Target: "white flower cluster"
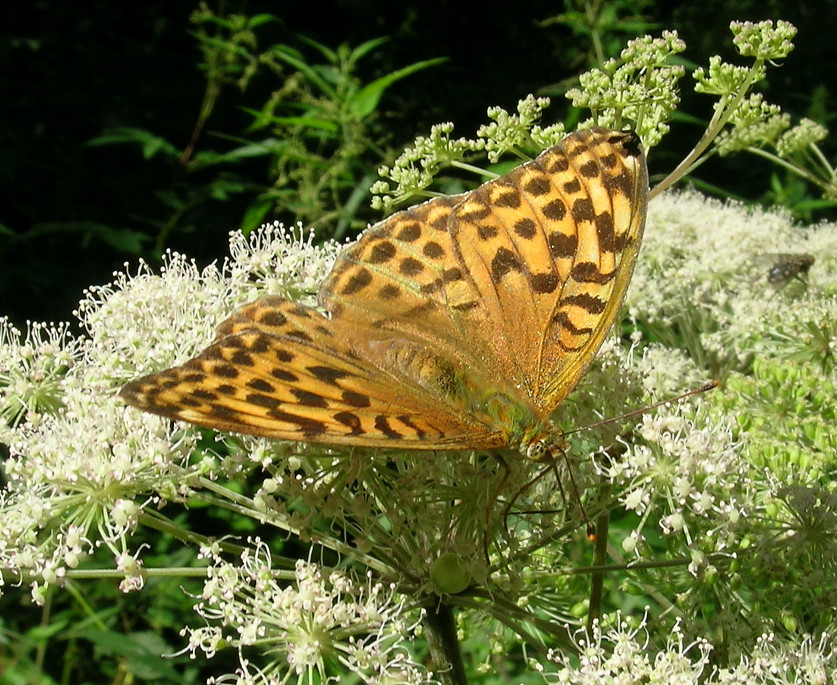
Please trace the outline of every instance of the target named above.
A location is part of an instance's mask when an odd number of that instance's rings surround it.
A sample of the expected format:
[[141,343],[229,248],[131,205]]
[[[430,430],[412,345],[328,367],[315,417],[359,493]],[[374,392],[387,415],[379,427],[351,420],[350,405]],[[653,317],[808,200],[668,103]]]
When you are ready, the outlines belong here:
[[699,684],[701,675],[707,670],[712,647],[706,640],[698,640],[688,645],[678,625],[671,631],[665,650],[655,654],[650,650],[645,617],[637,626],[617,614],[614,625],[603,627],[597,620],[590,631],[579,630],[573,639],[579,651],[578,661],[562,652],[550,651],[548,660],[562,667],[558,672],[549,672],[542,666],[542,675],[547,683],[580,685],[634,683],[676,683],[680,685]]
[[[30,584],[35,601],[43,601],[45,586],[63,582],[68,572],[100,546],[108,547],[117,560],[124,558],[127,537],[135,527],[142,509],[161,492],[168,491],[174,496],[189,486],[180,480],[181,470],[177,464],[190,451],[191,442],[166,430],[158,419],[137,413],[128,414],[114,396],[113,388],[100,395],[105,383],[85,354],[86,342],[64,335],[64,329],[33,326],[24,340],[3,321],[0,348],[4,371],[0,392],[7,407],[21,406],[23,410],[3,426],[3,440],[10,454],[3,464],[7,484],[0,494],[0,516],[3,522],[3,534],[0,538],[0,570],[5,577]],[[136,568],[126,568],[126,577],[138,578]]]
[[[626,552],[633,553],[639,540],[643,539],[642,528],[650,509],[658,516],[661,530],[666,535],[677,534],[687,547],[697,546],[706,553],[721,553],[737,542],[735,525],[747,513],[753,490],[747,487],[751,468],[742,458],[738,444],[732,437],[730,427],[721,419],[708,420],[707,412],[684,407],[675,407],[644,416],[637,432],[645,444],[633,446],[625,457],[612,463],[607,471],[609,477],[624,487],[623,507],[640,515],[641,523],[622,545]],[[689,530],[694,525],[700,532]]]
[[265,225],[247,235],[237,231],[230,232],[230,258],[225,265],[225,281],[246,289],[255,287],[257,295],[263,293],[281,295],[297,301],[313,304],[320,283],[328,273],[341,247],[339,243],[332,241],[319,246],[314,244],[314,231],[306,230],[300,223],[289,230],[277,221]]
[[[642,354],[624,355],[624,373],[640,382],[653,401],[698,387],[713,375],[720,379],[722,387],[679,405],[666,404],[645,415],[627,438],[625,454],[602,462],[601,468],[620,489],[620,502],[637,520],[621,542],[627,557],[649,559],[647,540],[663,537],[688,560],[692,575],[715,574],[714,559],[728,559],[746,532],[767,516],[766,508],[774,497],[770,478],[814,480],[832,465],[837,436],[831,417],[837,408],[834,398],[833,361],[837,356],[837,230],[830,223],[800,228],[782,211],[766,211],[708,199],[693,192],[663,194],[651,204],[643,249],[626,300]],[[794,529],[793,514],[785,513],[787,525]],[[600,402],[609,402],[610,391]]]
[[580,653],[577,659],[563,652],[551,651],[548,659],[561,668],[557,671],[550,671],[542,665],[537,666],[545,682],[551,685],[619,685],[629,683],[663,683],[681,685],[835,685],[837,681],[837,653],[830,635],[825,634],[817,640],[805,635],[801,640],[781,640],[772,634],[761,635],[748,657],[742,655],[735,665],[721,668],[710,666],[712,646],[701,638],[688,644],[678,623],[673,627],[664,649],[656,652],[649,649],[648,616],[635,625],[617,614],[612,625],[603,626],[596,621],[591,630],[576,633],[574,641]]
[[4,522],[0,543],[0,580],[30,583],[36,601],[43,601],[45,585],[59,583],[84,559],[103,545],[112,552],[115,566],[125,574],[124,590],[142,587],[143,573],[139,550],[130,551],[130,536],[147,506],[163,501],[178,501],[192,494],[193,479],[212,467],[211,458],[187,468],[184,463],[193,452],[199,434],[144,413],[127,409],[115,396],[122,382],[185,360],[211,340],[214,327],[242,303],[263,293],[311,292],[330,267],[339,246],[314,247],[301,230],[289,231],[274,223],[246,239],[236,232],[231,239],[231,257],[219,268],[213,265],[202,269],[180,254],[167,254],[159,274],[142,264],[135,274],[117,273],[111,284],[89,288],[76,313],[87,337],[73,339],[65,326],[31,325],[25,337],[5,320],[0,322],[0,441],[10,449],[3,466],[7,483],[0,493],[0,519]]
[[[235,472],[204,450],[202,462],[190,464],[198,433],[123,406],[115,396],[123,381],[185,360],[213,338],[213,327],[241,304],[267,291],[309,301],[333,262],[339,246],[315,247],[308,236],[272,224],[247,237],[232,235],[230,260],[202,269],[180,255],[168,255],[159,275],[143,265],[135,275],[118,274],[110,285],[90,289],[77,310],[86,337],[72,338],[64,328],[33,326],[26,337],[0,321],[0,437],[9,447],[0,502],[4,533],[0,540],[0,578],[29,585],[36,601],[43,602],[47,586],[64,583],[86,558],[104,549],[122,575],[124,591],[141,588],[149,574],[132,534],[138,525],[151,522],[156,504],[186,500],[200,487],[223,502],[223,486],[211,478]],[[235,438],[225,460],[263,467],[269,476],[252,498],[230,492],[230,508],[308,540],[321,533],[313,525],[336,521],[343,537],[330,546],[403,583],[395,588],[300,561],[292,572],[275,572],[267,546],[257,539],[234,565],[220,555],[224,545],[204,551],[212,563],[198,610],[209,626],[186,630],[190,654],[210,657],[229,644],[239,650],[239,670],[215,682],[272,683],[325,679],[336,662],[370,683],[421,683],[431,678],[405,651],[418,621],[404,604],[427,589],[429,561],[455,552],[468,581],[506,590],[484,558],[491,540],[480,535],[487,520],[503,526],[504,507],[495,500],[501,486],[511,489],[524,511],[540,493],[567,501],[545,477],[530,489],[531,475],[517,463],[505,469],[483,455],[388,455],[381,461],[358,449],[349,454],[321,449],[314,459],[296,444],[290,457],[281,445]],[[636,331],[629,349],[612,337],[565,408],[579,415],[611,417],[646,395],[651,402],[698,386],[712,364],[731,378],[800,346],[794,355],[812,349],[826,361],[837,354],[829,326],[837,330],[837,231],[824,225],[800,230],[784,213],[752,211],[683,193],[662,196],[651,205],[645,244],[627,300]],[[618,439],[625,453],[595,464],[613,486],[613,496],[631,522],[622,526],[622,550],[631,561],[652,559],[649,528],[692,574],[653,590],[657,595],[693,592],[698,602],[697,581],[717,573],[722,561],[734,558],[743,527],[764,510],[771,488],[746,450],[752,438],[745,423],[755,418],[719,409],[715,395],[731,402],[722,389],[685,403],[667,404],[633,421],[634,427]],[[630,674],[659,682],[696,682],[702,676],[733,684],[766,667],[779,674],[775,682],[795,682],[779,665],[778,654],[813,679],[836,657],[827,639],[788,646],[765,638],[734,669],[707,674],[708,642],[684,638],[677,628],[663,651],[655,652],[640,629],[622,623],[579,642],[581,662],[554,655],[562,670],[548,682],[624,682]],[[553,540],[546,513],[542,518],[517,516],[510,529],[539,552]],[[522,580],[507,603],[538,605],[538,592],[525,585],[533,554],[511,556],[510,575]],[[776,285],[775,263],[793,258],[810,269]],[[814,400],[828,402],[825,377],[798,402],[795,418]],[[817,426],[820,453],[833,452],[833,429],[823,420]],[[553,557],[544,554],[541,573],[553,590],[559,577]],[[588,473],[592,450],[579,452]],[[705,627],[697,620],[687,626],[693,635]]]
[[[326,663],[335,661],[368,683],[397,683],[415,685],[433,682],[423,667],[413,661],[402,646],[404,638],[416,629],[416,617],[409,618],[402,599],[396,599],[393,589],[371,581],[371,576],[359,583],[348,572],[327,569],[299,559],[293,572],[277,572],[273,567],[270,551],[262,540],[249,540],[252,547],[243,553],[238,564],[227,563],[213,548],[203,548],[202,555],[213,562],[196,611],[212,624],[202,628],[183,630],[189,638],[188,650],[193,656],[200,650],[211,659],[221,646],[232,646],[240,652],[240,667],[235,674],[211,682],[231,682],[263,685],[285,683],[295,677],[300,684],[327,677]],[[253,647],[259,647],[254,657],[249,657]]]
[[[833,320],[837,287],[837,231],[827,224],[805,228],[795,226],[790,216],[782,211],[767,211],[708,199],[694,192],[664,194],[651,203],[643,248],[626,300],[631,317],[648,326],[668,343],[673,330],[680,337],[695,336],[688,341],[690,356],[710,367],[712,359],[732,365],[745,362],[753,353],[768,349],[775,331],[788,328],[790,319],[797,330],[809,323]],[[801,255],[814,255],[817,263],[811,271],[809,291],[800,293],[801,280],[786,284],[788,292],[780,292],[768,279],[777,262]]]

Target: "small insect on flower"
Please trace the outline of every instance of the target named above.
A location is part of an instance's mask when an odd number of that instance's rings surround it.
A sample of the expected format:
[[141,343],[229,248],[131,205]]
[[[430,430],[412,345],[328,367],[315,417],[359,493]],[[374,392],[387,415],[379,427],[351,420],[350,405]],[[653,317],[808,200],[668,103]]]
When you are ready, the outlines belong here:
[[808,273],[815,262],[815,256],[808,254],[779,254],[774,256],[775,260],[767,273],[767,280],[775,289],[780,290],[789,284],[793,279],[797,279],[803,283],[807,283],[807,277]]

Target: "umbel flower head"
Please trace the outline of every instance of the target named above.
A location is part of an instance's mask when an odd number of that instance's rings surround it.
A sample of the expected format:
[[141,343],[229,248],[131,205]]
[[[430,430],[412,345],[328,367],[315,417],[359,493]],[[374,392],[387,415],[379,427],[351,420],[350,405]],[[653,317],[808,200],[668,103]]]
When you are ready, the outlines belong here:
[[[233,676],[220,678],[211,682],[262,683],[309,682],[310,673],[316,673],[324,682],[328,677],[327,663],[339,663],[347,670],[375,683],[424,683],[430,681],[425,669],[413,661],[402,644],[415,631],[417,614],[405,611],[405,598],[398,599],[393,588],[372,581],[370,573],[362,582],[357,582],[349,571],[331,570],[304,560],[297,560],[293,572],[276,572],[266,543],[255,538],[236,564],[224,560],[217,549],[204,548],[201,555],[213,561],[196,612],[211,623],[208,627],[185,630],[193,657],[198,650],[212,658],[221,644],[239,650],[241,669]],[[248,656],[251,651],[260,656],[254,664]]]
[[[87,337],[72,338],[66,326],[33,325],[24,336],[5,320],[0,320],[0,440],[9,447],[10,457],[2,464],[6,483],[0,495],[4,534],[0,543],[0,565],[4,578],[30,583],[36,600],[42,600],[45,586],[63,583],[67,573],[103,546],[112,552],[116,568],[124,570],[126,589],[142,587],[144,575],[138,550],[131,550],[130,537],[146,509],[192,497],[196,478],[217,472],[214,456],[185,466],[200,436],[139,412],[128,412],[115,395],[119,385],[149,366],[171,364],[212,337],[213,322],[227,314],[234,303],[253,297],[252,275],[260,273],[271,287],[282,288],[282,275],[302,290],[331,263],[329,249],[310,248],[310,237],[269,225],[248,241],[237,232],[230,241],[234,257],[222,266],[200,270],[181,255],[171,254],[159,276],[142,265],[136,274],[120,273],[111,285],[91,288],[76,312]],[[283,260],[284,272],[270,261]]]

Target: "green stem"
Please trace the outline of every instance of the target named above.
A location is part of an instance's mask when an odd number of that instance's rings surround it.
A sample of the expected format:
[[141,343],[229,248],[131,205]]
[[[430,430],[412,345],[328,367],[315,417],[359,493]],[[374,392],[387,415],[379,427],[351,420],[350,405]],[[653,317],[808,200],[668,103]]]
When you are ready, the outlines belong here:
[[449,166],[456,168],[472,172],[480,176],[489,178],[490,179],[498,178],[499,175],[482,168],[457,160],[452,160]]
[[302,538],[308,535],[313,542],[365,565],[379,574],[382,579],[393,581],[395,575],[392,568],[374,557],[365,554],[356,548],[333,537],[310,531],[305,532],[292,525],[287,517],[277,515],[275,512],[259,510],[252,499],[231,490],[206,478],[199,478],[199,484],[207,490],[217,493],[217,497],[204,492],[196,492],[196,497],[207,503],[264,523]]
[[552,646],[569,653],[577,653],[577,648],[572,639],[572,633],[568,626],[547,619],[543,619],[526,610],[519,607],[513,602],[504,599],[497,593],[484,590],[474,592],[473,596],[458,595],[453,598],[459,606],[467,607],[477,612],[487,612],[500,623],[506,626],[531,648],[541,654],[547,654],[547,649],[543,640],[543,635],[549,635],[552,639]]
[[[177,567],[148,568],[142,567],[141,572],[145,578],[205,578],[207,574],[207,565],[201,566]],[[103,579],[120,580],[125,577],[125,572],[113,569],[98,568],[100,569],[71,569],[66,572],[66,577],[76,580],[99,580]],[[286,572],[291,579],[292,574]]]
[[746,148],[746,151],[769,160],[775,164],[784,168],[814,184],[822,188],[824,187],[823,180],[803,167],[798,166],[783,159],[778,156],[760,148],[751,146]]
[[443,685],[467,685],[467,679],[465,673],[459,641],[457,637],[456,624],[452,607],[447,604],[439,603],[427,609],[423,620],[433,666],[434,673]]
[[34,664],[32,670],[30,684],[35,685],[42,682],[43,669],[48,642],[47,636],[51,620],[51,609],[54,592],[53,588],[47,588],[45,594],[45,600],[41,614],[41,621],[40,628],[42,632],[40,637],[36,639],[36,645]]
[[810,153],[819,164],[824,171],[824,175],[828,177],[832,183],[835,175],[834,169],[827,159],[823,154],[818,145],[812,144],[810,147]]
[[591,40],[596,57],[597,66],[602,67],[606,60],[606,56],[599,27],[599,20],[601,9],[601,1],[599,0],[591,4],[586,2],[586,16],[590,31]]
[[215,542],[225,551],[239,556],[245,548],[231,543],[223,539],[219,540],[195,533],[175,524],[157,512],[150,512],[146,511],[139,514],[138,522],[147,527],[169,535],[185,543],[198,546]]
[[[587,627],[589,633],[592,629],[593,622],[601,619],[603,590],[605,573],[603,569],[607,559],[608,534],[609,530],[610,508],[606,506],[596,519],[595,533],[596,537],[595,542],[593,564],[595,568],[591,575],[590,603],[588,613],[588,620]],[[610,493],[610,483],[603,477],[599,490],[599,500],[606,500]]]
[[[515,559],[528,558],[540,549],[554,542],[561,540],[574,531],[578,529],[580,524],[578,520],[573,519],[558,528],[554,529],[551,533],[516,551],[512,558]],[[610,497],[607,502],[600,503],[604,510],[608,510],[619,504],[617,497]]]
[[[640,588],[662,607],[664,613],[671,613],[675,616],[679,617],[683,617],[683,612],[651,582],[647,582],[641,579],[638,574],[632,574],[632,581],[636,586]],[[608,544],[608,553],[610,557],[618,562],[627,564],[624,558],[617,549]]]
[[757,60],[738,92],[721,107],[717,109],[703,135],[693,149],[669,175],[649,192],[648,201],[652,199],[692,171],[701,156],[730,119],[752,85],[753,85],[758,68],[763,64],[763,60]]

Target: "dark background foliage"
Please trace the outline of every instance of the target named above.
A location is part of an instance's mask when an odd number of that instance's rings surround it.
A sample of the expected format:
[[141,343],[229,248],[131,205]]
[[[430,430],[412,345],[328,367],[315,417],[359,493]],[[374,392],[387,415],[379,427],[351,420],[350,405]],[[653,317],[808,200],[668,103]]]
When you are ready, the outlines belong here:
[[[129,3],[101,0],[83,5],[42,0],[6,6],[0,24],[0,311],[19,326],[26,320],[68,320],[86,285],[108,281],[113,270],[142,256],[155,263],[155,225],[171,212],[166,193],[173,185],[209,182],[199,172],[189,174],[159,159],[144,160],[137,145],[91,146],[86,143],[111,127],[132,126],[153,132],[183,150],[191,135],[206,86],[190,18],[196,4],[168,1]],[[420,60],[446,56],[447,62],[409,76],[386,91],[379,107],[380,143],[394,154],[437,121],[453,121],[460,135],[472,135],[491,104],[511,109],[527,93],[543,93],[588,67],[589,41],[565,25],[538,26],[538,22],[566,10],[562,2],[539,0],[519,4],[490,0],[471,6],[451,0],[430,0],[419,3],[349,0],[314,3],[233,0],[212,9],[217,13],[271,13],[277,18],[259,34],[265,45],[276,42],[305,47],[299,36],[309,37],[332,48],[384,36],[392,38],[361,64],[360,79],[368,81]],[[687,59],[702,65],[712,53],[744,64],[732,51],[728,26],[731,19],[788,19],[798,26],[797,48],[780,68],[771,70],[765,88],[768,98],[796,117],[809,115],[828,126],[833,115],[835,59],[832,27],[837,25],[837,0],[651,3],[624,1],[617,3],[619,16],[641,15],[646,25],[639,32],[676,28],[688,44]],[[203,203],[191,211],[188,230],[172,231],[164,246],[183,251],[204,263],[224,256],[228,230],[237,227],[250,197],[244,193]],[[769,175],[780,172],[767,163],[744,155],[703,166],[700,177],[737,197],[771,202]],[[278,84],[267,78],[257,78],[244,94],[232,88],[225,91],[208,121],[199,147],[218,134],[239,135],[250,123],[241,106],[266,100]],[[694,124],[679,123],[652,159],[652,174],[670,170],[701,133]],[[711,100],[689,93],[689,79],[684,79],[685,110],[707,119]],[[238,166],[237,173],[263,184],[267,172],[263,162],[255,161]],[[567,101],[553,95],[552,120],[565,117]],[[630,36],[612,31],[607,36],[613,50]],[[361,217],[368,222],[380,218],[366,204]],[[816,190],[796,188],[801,198],[815,198]],[[805,219],[829,217],[828,211],[805,215]]]

